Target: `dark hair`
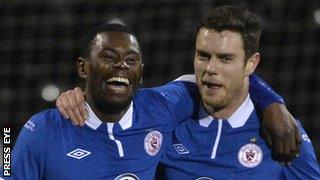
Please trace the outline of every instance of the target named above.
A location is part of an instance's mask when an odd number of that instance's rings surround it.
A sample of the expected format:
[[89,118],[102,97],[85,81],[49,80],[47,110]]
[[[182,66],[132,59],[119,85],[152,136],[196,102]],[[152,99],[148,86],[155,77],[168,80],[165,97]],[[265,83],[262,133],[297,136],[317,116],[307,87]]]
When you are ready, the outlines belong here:
[[95,39],[96,35],[102,32],[112,32],[110,31],[117,32],[124,32],[132,35],[136,37],[136,35],[126,26],[121,24],[113,23],[107,23],[93,29],[82,38],[80,46],[80,56],[83,57],[88,57],[90,53],[92,46],[94,42],[93,40]]
[[226,30],[228,30],[240,33],[243,43],[245,54],[246,60],[256,52],[258,51],[260,35],[261,35],[261,27],[259,19],[256,14],[251,13],[247,8],[227,5],[229,6],[220,6],[212,9],[210,13],[206,18],[203,24],[199,27],[198,32],[202,28],[211,29],[215,30],[219,32]]

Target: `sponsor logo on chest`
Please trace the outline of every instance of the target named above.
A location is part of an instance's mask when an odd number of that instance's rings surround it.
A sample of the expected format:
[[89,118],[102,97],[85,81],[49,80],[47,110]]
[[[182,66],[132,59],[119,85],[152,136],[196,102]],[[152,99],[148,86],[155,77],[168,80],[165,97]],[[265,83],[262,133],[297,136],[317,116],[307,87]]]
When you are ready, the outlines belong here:
[[68,153],[67,156],[77,159],[78,159],[78,160],[83,158],[91,154],[91,152],[78,148],[79,149],[76,149]]

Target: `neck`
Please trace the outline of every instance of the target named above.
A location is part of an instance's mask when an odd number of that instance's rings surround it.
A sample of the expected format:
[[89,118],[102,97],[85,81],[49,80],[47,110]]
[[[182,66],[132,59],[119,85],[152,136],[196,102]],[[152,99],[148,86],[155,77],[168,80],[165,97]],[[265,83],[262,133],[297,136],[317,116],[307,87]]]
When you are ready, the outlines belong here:
[[240,90],[233,94],[230,98],[229,102],[224,106],[219,108],[210,106],[210,105],[203,103],[204,107],[210,116],[220,119],[229,119],[235,112],[243,103],[246,99],[248,95],[249,89],[249,82],[245,80],[244,84]]
[[[124,108],[117,110],[112,110],[112,112],[110,112],[107,110],[99,110],[93,100],[93,99],[88,97],[87,100],[87,101],[90,106],[92,110],[96,115],[102,122],[108,122],[115,123],[119,122],[121,118],[122,118],[129,108],[130,107],[130,103]],[[112,107],[112,105],[111,105],[108,107]]]

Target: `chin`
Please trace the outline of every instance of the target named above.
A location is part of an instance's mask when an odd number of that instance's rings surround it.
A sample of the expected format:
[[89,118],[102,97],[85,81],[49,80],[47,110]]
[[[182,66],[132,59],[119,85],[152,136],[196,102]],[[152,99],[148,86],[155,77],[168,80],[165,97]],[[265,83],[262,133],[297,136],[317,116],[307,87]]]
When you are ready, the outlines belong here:
[[224,106],[224,100],[220,98],[216,98],[208,96],[207,96],[202,99],[204,103],[215,109],[222,109],[220,108]]
[[116,97],[112,96],[114,97],[107,97],[93,98],[94,104],[95,102],[96,107],[99,111],[104,113],[115,114],[120,112],[127,108],[131,101],[131,98],[120,97]]

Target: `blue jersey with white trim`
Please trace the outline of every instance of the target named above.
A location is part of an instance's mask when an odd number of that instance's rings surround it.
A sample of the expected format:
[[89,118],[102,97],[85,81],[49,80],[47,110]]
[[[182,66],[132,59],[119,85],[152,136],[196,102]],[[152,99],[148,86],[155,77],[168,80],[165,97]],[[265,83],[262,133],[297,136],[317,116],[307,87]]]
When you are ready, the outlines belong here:
[[[27,122],[20,135],[15,146],[12,156],[12,176],[18,179],[111,179],[128,177],[129,178],[152,179],[154,175],[155,169],[168,138],[168,133],[172,131],[176,125],[189,118],[198,106],[199,101],[197,88],[194,75],[181,76],[182,77],[176,81],[160,87],[138,90],[129,109],[122,119],[117,123],[103,123],[91,112],[85,127],[74,127],[69,121],[64,119],[57,110],[53,109],[42,112],[34,116],[31,120]],[[278,101],[282,102],[282,99],[269,88],[261,80],[253,78],[252,84],[257,84],[250,90],[254,94],[262,91],[270,95],[261,97],[254,96],[259,104],[267,98],[271,102]]]
[[[20,179],[120,179],[153,179],[157,165],[160,159],[161,154],[164,148],[163,145],[168,138],[168,133],[173,130],[177,120],[181,118],[185,119],[192,114],[193,110],[192,98],[188,95],[192,92],[192,87],[186,88],[190,83],[178,81],[170,83],[164,87],[158,87],[154,89],[142,89],[137,91],[131,104],[129,109],[118,123],[104,123],[97,118],[88,105],[86,106],[89,113],[89,117],[84,127],[79,127],[73,126],[69,120],[64,119],[57,109],[50,109],[42,112],[34,116],[26,123],[19,136],[13,151],[12,158],[12,179]],[[174,113],[180,111],[181,106],[185,107],[183,113]],[[195,89],[197,88],[192,84]]]
[[301,147],[300,156],[294,160],[290,166],[281,166],[278,162],[273,160],[271,156],[271,151],[267,146],[264,140],[259,137],[259,127],[260,129],[259,119],[252,102],[247,99],[244,103],[228,120],[214,119],[206,113],[202,107],[199,112],[199,117],[196,119],[190,119],[184,123],[180,124],[175,130],[160,163],[158,175],[160,179],[255,179],[259,180],[280,179],[298,180],[303,179],[320,179],[319,165],[317,162],[313,148],[309,138],[299,122],[298,124],[303,141]]

